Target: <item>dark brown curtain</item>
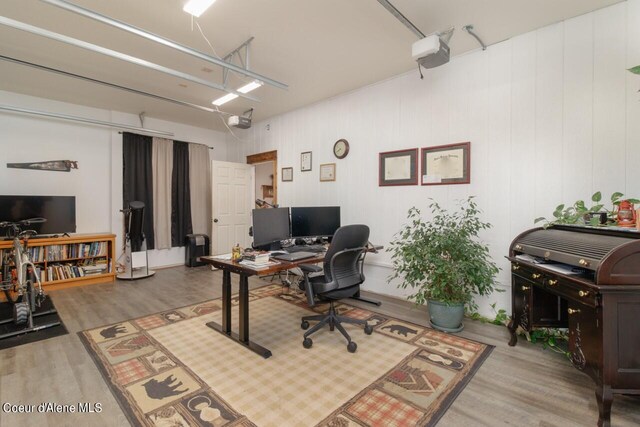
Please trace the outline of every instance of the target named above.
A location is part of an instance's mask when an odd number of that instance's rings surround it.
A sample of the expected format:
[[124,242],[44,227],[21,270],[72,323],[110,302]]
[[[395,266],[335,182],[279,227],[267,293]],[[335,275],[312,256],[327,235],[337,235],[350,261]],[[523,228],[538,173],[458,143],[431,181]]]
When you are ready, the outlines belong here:
[[154,249],[153,192],[152,161],[152,137],[123,132],[123,208],[128,207],[130,201],[140,201],[145,203],[143,229],[148,249]]
[[173,146],[172,196],[171,235],[172,247],[185,246],[185,236],[192,233],[190,190],[189,167],[189,143],[178,141],[174,141]]

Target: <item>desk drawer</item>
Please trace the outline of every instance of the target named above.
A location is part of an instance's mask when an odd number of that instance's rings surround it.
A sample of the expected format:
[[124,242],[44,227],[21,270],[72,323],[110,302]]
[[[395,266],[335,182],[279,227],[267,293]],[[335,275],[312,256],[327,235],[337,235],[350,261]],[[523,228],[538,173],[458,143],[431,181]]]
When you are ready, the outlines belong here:
[[555,295],[593,307],[599,306],[599,299],[597,293],[593,290],[586,286],[582,286],[569,280],[565,277],[543,269],[539,269],[528,265],[520,264],[515,261],[512,265],[512,274]]
[[[593,290],[565,280],[559,279],[551,279],[547,281],[547,288],[548,290],[569,300],[592,307],[597,307],[599,304],[598,294]],[[548,283],[553,280],[557,280],[556,284],[551,287]]]

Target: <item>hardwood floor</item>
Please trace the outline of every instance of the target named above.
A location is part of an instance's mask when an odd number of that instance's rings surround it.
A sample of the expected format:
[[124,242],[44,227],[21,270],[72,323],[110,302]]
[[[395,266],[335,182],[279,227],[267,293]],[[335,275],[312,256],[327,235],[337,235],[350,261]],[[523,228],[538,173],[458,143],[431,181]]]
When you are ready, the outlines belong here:
[[[50,295],[69,331],[68,335],[0,351],[0,403],[37,405],[43,402],[53,402],[67,405],[81,402],[102,403],[101,413],[8,414],[0,409],[0,426],[127,426],[128,422],[76,334],[80,331],[221,296],[221,272],[211,272],[207,267],[195,268],[177,267],[157,271],[154,277],[138,281],[118,281],[114,283],[51,291]],[[593,384],[589,378],[575,370],[563,356],[522,341],[515,348],[507,347],[508,335],[506,328],[467,320],[462,336],[496,346],[494,351],[440,421],[439,426],[489,426],[504,425],[527,426],[587,426],[597,424],[597,410]],[[425,325],[427,321],[426,311],[400,300],[372,295],[367,295],[384,301],[380,308],[358,302],[353,304],[402,319]],[[616,396],[613,407],[612,426],[640,426],[640,397]],[[264,280],[250,280],[251,287],[264,285]]]

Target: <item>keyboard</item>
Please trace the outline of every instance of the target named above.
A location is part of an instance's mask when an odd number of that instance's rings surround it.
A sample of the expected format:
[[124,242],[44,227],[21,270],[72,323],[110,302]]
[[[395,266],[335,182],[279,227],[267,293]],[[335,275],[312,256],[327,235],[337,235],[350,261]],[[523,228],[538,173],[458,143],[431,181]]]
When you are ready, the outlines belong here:
[[297,246],[293,246],[286,248],[282,249],[289,253],[304,252],[320,253],[325,251],[325,249],[326,249],[324,245],[295,245]]

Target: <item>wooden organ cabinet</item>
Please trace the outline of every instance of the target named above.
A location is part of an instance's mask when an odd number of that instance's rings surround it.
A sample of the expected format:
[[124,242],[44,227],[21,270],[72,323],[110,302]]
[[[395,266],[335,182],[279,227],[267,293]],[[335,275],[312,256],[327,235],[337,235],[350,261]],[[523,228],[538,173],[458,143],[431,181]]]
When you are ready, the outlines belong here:
[[509,345],[514,346],[517,342],[516,330],[520,327],[527,331],[537,327],[568,328],[570,360],[575,367],[591,377],[596,383],[596,396],[599,412],[598,426],[609,426],[613,394],[640,394],[640,233],[633,230],[610,230],[598,228],[570,226],[554,226],[547,229],[538,228],[526,231],[515,238],[510,247],[509,258],[512,268],[512,318],[509,324],[511,338]]

